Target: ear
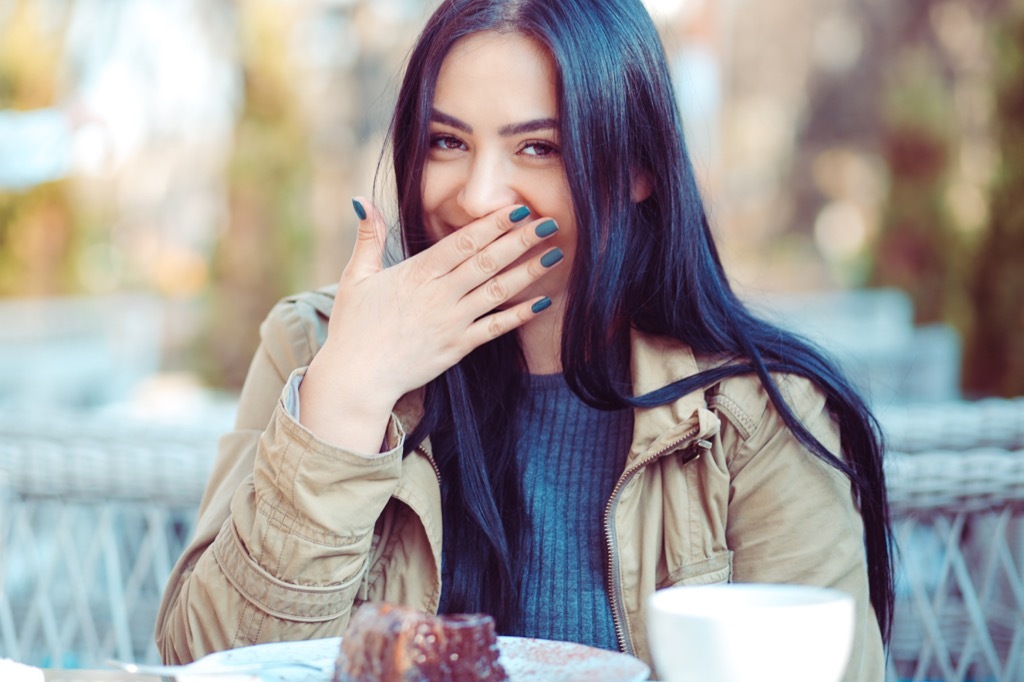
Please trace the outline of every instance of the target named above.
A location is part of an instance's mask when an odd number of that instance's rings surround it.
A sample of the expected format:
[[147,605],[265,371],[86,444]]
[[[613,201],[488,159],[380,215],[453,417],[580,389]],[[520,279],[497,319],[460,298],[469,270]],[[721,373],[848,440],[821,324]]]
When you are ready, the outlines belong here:
[[634,169],[632,173],[631,190],[631,198],[634,203],[640,203],[644,201],[649,197],[653,190],[653,183],[649,172],[645,170],[636,170]]

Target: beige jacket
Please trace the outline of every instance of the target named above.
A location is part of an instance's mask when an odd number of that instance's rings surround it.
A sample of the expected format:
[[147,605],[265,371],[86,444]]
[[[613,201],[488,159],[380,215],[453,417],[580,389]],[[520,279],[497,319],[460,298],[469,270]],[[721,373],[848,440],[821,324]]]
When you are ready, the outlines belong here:
[[[222,438],[215,467],[200,509],[195,537],[172,572],[157,621],[156,639],[166,662],[185,662],[214,651],[269,641],[342,635],[354,606],[366,600],[392,601],[435,612],[440,597],[441,507],[438,474],[427,442],[403,459],[401,442],[419,417],[418,397],[410,394],[399,403],[388,428],[388,453],[371,459],[322,443],[284,410],[283,390],[291,374],[307,366],[324,341],[333,298],[329,289],[288,298],[275,308],[261,327],[262,340],[242,391],[235,430]],[[755,377],[729,378],[710,391],[692,393],[668,405],[636,411],[633,441],[624,471],[612,494],[605,523],[612,608],[622,649],[650,663],[644,601],[656,589],[671,585],[734,582],[792,582],[836,587],[857,596],[858,626],[847,682],[877,682],[884,677],[883,647],[869,598],[862,523],[845,476],[810,454],[788,431]],[[688,348],[670,340],[634,335],[632,369],[636,395],[665,385],[704,368]],[[823,395],[804,379],[780,376],[780,387],[798,417],[831,451],[838,451],[838,430],[824,407]]]

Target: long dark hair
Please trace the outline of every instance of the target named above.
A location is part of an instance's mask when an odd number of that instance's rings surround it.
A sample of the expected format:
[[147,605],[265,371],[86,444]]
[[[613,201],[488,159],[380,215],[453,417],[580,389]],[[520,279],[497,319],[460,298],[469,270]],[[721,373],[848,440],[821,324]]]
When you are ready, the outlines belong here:
[[[550,51],[559,76],[557,91],[561,150],[574,205],[578,242],[568,290],[561,353],[567,384],[586,402],[603,410],[663,404],[737,374],[755,373],[787,426],[809,450],[849,476],[864,522],[871,599],[886,642],[890,631],[893,597],[889,518],[882,462],[883,447],[879,427],[859,394],[825,356],[805,341],[752,315],[731,290],[715,246],[685,144],[663,49],[655,27],[639,0],[445,0],[429,20],[413,50],[400,91],[390,133],[404,248],[413,255],[431,243],[424,229],[420,191],[435,84],[444,57],[458,39],[482,31],[514,32],[536,40]],[[510,334],[478,349],[426,387],[424,417],[407,442],[411,450],[430,435],[442,480],[446,559],[449,563],[448,610],[491,612],[503,628],[516,620],[524,525],[511,425],[522,389],[525,366],[515,335]],[[687,343],[695,352],[732,356],[736,361],[635,398],[620,378],[628,360],[630,327]],[[784,401],[769,372],[788,372],[810,378],[825,394],[828,408],[842,431],[842,453],[832,453],[811,435]],[[646,200],[635,202],[630,190],[639,175],[651,188]]]

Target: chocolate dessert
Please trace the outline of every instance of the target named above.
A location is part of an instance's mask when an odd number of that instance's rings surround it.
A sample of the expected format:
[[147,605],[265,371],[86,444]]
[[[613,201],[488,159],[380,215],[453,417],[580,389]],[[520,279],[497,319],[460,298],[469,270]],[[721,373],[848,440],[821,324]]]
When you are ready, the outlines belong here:
[[437,616],[390,604],[380,603],[366,603],[354,614],[343,638],[336,666],[334,682],[499,682],[509,679],[498,661],[499,655],[493,617],[482,614],[468,614]]

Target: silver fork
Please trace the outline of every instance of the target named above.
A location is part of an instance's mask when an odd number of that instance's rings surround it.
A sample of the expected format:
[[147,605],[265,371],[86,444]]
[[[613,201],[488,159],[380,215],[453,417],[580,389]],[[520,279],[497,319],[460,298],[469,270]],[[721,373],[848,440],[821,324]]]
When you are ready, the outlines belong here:
[[172,679],[183,674],[199,676],[213,676],[247,674],[256,674],[264,671],[296,667],[317,670],[324,670],[321,666],[300,659],[287,659],[225,665],[198,665],[194,663],[182,665],[169,665],[141,664],[110,659],[105,662],[110,666],[132,674],[149,675]]

